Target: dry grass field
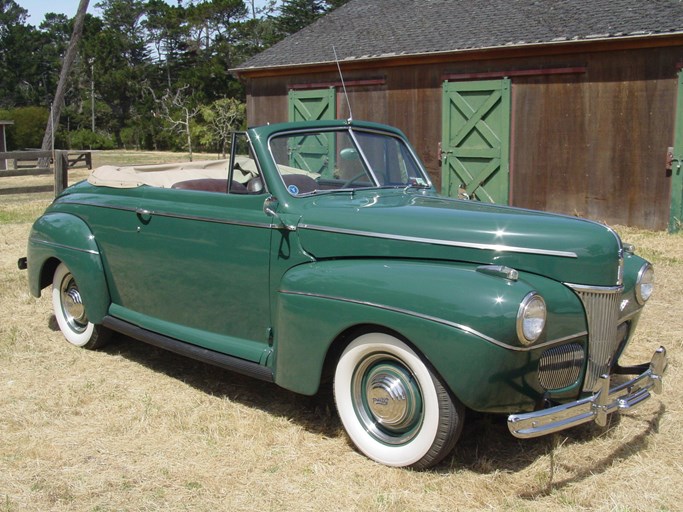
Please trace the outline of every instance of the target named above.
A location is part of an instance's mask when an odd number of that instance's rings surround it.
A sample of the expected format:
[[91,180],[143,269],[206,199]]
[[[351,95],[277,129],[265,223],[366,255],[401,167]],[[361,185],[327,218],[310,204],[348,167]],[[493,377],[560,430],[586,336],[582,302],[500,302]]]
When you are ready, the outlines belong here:
[[683,278],[683,237],[621,228],[619,233],[657,265],[657,289],[641,320],[637,336],[627,354],[629,363],[646,361],[661,343],[668,347],[670,363],[663,392],[638,409],[611,420],[606,429],[588,425],[546,438],[522,441],[509,436],[503,417],[470,414],[462,438],[452,455],[432,471],[420,472],[382,467],[353,450],[343,432],[328,390],[313,398],[299,396],[261,382],[226,372],[118,336],[102,351],[87,351],[67,345],[55,325],[48,293],[38,300],[28,294],[25,272],[17,270],[16,259],[23,255],[31,222],[51,200],[44,195],[0,196],[0,511],[149,511],[153,510],[378,511],[514,510],[519,511],[574,510],[626,511],[683,510],[679,490],[683,488],[683,413],[678,395],[683,385],[681,362],[683,351]]

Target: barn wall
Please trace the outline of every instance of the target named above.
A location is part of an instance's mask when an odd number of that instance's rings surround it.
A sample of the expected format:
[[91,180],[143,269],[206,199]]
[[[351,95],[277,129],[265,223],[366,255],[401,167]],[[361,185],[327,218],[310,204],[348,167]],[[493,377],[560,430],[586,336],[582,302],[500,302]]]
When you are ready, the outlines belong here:
[[515,109],[513,144],[515,151],[513,166],[513,202],[520,206],[580,215],[614,224],[632,225],[653,229],[665,229],[669,216],[670,180],[664,166],[667,147],[673,144],[676,96],[676,62],[681,50],[645,50],[592,55],[586,61],[586,73],[582,75],[535,78],[515,81],[513,89]]
[[[467,75],[477,78],[485,74],[509,75],[512,81],[511,205],[583,216],[613,224],[623,224],[653,229],[665,229],[669,218],[670,178],[664,169],[665,149],[673,144],[677,68],[683,54],[683,46],[536,57],[385,67],[345,72],[346,83],[377,78],[378,84],[347,87],[354,118],[387,123],[402,129],[412,141],[437,185],[441,183],[438,147],[441,136],[442,83],[445,78]],[[248,79],[248,112],[250,125],[285,121],[287,117],[287,92],[290,87],[305,84],[331,84],[339,81],[337,72]],[[337,106],[338,118],[348,118],[346,103],[339,86]]]

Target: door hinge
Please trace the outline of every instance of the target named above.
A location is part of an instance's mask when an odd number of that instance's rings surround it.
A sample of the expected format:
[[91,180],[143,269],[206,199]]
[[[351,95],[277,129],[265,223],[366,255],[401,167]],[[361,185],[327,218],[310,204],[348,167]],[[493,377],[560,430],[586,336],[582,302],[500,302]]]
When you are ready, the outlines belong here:
[[667,149],[665,167],[666,171],[671,172],[675,171],[678,173],[681,169],[683,162],[683,156],[674,156],[674,147],[668,147]]

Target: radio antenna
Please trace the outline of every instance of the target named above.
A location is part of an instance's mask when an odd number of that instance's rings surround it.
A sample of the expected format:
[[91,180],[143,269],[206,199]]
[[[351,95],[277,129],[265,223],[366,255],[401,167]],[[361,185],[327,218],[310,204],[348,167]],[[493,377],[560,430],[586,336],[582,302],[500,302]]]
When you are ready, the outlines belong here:
[[335,46],[332,46],[340,78],[347,104],[349,113],[348,123],[351,123],[353,119],[351,107],[344,80],[340,65]]

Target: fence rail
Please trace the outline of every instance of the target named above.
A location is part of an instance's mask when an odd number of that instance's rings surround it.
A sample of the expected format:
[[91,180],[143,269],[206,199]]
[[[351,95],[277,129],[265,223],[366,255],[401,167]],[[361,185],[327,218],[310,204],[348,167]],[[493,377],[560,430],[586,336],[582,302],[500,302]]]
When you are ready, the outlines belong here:
[[68,186],[68,169],[84,164],[88,169],[92,169],[92,153],[88,151],[74,151],[58,150],[53,153],[51,151],[32,150],[28,151],[22,151],[0,152],[0,161],[13,161],[14,169],[0,169],[0,179],[6,177],[54,175],[54,185],[40,185],[0,188],[0,195],[44,192],[53,190],[56,196]]

